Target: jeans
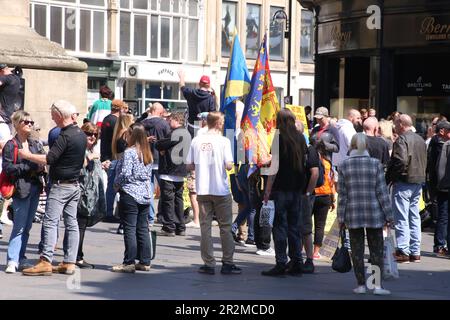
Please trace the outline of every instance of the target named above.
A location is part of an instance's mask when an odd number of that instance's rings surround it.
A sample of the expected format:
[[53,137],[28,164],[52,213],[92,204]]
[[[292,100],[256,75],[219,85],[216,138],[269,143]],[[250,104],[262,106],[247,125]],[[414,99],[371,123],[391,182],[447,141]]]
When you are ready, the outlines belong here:
[[80,189],[78,184],[53,184],[48,195],[47,204],[43,223],[44,233],[44,243],[42,256],[51,263],[53,259],[54,250],[57,240],[57,231],[61,213],[63,216],[65,228],[64,243],[63,241],[64,258],[63,262],[68,263],[75,263],[78,249],[79,239],[79,232],[77,218],[77,209],[80,196]]
[[105,197],[106,195],[106,205],[107,209],[106,214],[107,217],[113,217],[114,215],[114,203],[115,197],[117,192],[115,191],[113,186],[116,173],[117,160],[113,160],[112,162],[111,160],[110,166],[107,172],[107,187]]
[[169,232],[182,232],[186,230],[184,219],[183,192],[184,188],[184,182],[174,182],[161,179],[161,196],[160,200],[162,204],[162,213],[160,216],[163,230]]
[[156,213],[157,210],[155,210],[154,201],[155,181],[155,177],[159,186],[160,186],[160,180],[159,176],[158,169],[155,170],[152,170],[151,181],[151,192],[150,196],[151,200],[149,214],[149,223],[152,224],[153,224],[155,219]]
[[221,241],[223,254],[222,262],[226,264],[233,264],[233,258],[235,247],[231,231],[232,213],[232,202],[231,195],[224,196],[202,195],[198,195],[197,197],[199,205],[199,212],[201,236],[200,250],[202,259],[207,266],[215,268],[216,262],[214,255],[213,243],[211,233],[211,226],[213,218],[214,212],[219,224]]
[[124,192],[120,192],[119,211],[120,217],[124,227],[124,238],[125,248],[123,264],[127,265],[134,264],[137,258],[141,264],[148,266],[151,264],[151,258],[150,239],[148,227],[148,216],[149,204],[138,204],[133,197]]
[[301,224],[301,195],[300,191],[279,191],[274,193],[275,209],[275,216],[273,226],[273,236],[275,248],[276,263],[280,265],[286,265],[288,259],[287,258],[286,250],[288,246],[289,256],[294,263],[302,263],[302,259],[301,250],[302,246],[300,226]]
[[447,240],[448,218],[449,214],[448,210],[449,192],[437,192],[437,203],[438,211],[437,220],[434,237],[434,248],[435,250],[443,248],[448,245]]
[[421,235],[421,221],[419,211],[419,198],[421,193],[422,185],[420,184],[414,184],[399,182],[393,184],[393,202],[392,200],[394,214],[397,245],[398,249],[407,255],[420,255]]
[[232,225],[232,232],[236,232],[239,226],[245,222],[243,221],[247,221],[248,227],[248,234],[247,239],[253,241],[254,241],[255,237],[254,232],[254,222],[256,211],[252,206],[249,197],[248,189],[243,189],[241,193],[242,198],[242,202],[244,205],[244,209],[238,213],[238,214]]
[[31,186],[29,195],[25,198],[21,199],[16,197],[13,198],[12,206],[14,211],[14,223],[9,242],[7,256],[8,264],[13,264],[17,267],[22,260],[25,259],[25,252],[29,237],[29,231],[31,230],[33,221],[39,201],[39,186],[32,184]]

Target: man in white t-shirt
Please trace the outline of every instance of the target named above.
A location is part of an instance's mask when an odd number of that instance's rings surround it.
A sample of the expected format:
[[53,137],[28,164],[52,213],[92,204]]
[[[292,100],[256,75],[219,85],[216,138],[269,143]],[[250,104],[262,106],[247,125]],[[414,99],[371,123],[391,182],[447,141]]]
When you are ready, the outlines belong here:
[[227,170],[231,170],[233,166],[233,159],[230,141],[226,137],[222,136],[224,120],[224,115],[219,112],[210,112],[207,117],[208,132],[193,139],[190,148],[187,158],[187,168],[191,170],[195,169],[197,198],[199,204],[200,214],[201,242],[201,256],[204,264],[199,270],[200,273],[211,274],[215,274],[215,266],[216,262],[214,256],[213,245],[211,233],[211,226],[214,212],[219,224],[223,255],[221,273],[224,274],[241,274],[241,269],[235,266],[233,262],[234,249],[234,242],[231,231],[232,217],[232,202],[230,190],[228,183]]

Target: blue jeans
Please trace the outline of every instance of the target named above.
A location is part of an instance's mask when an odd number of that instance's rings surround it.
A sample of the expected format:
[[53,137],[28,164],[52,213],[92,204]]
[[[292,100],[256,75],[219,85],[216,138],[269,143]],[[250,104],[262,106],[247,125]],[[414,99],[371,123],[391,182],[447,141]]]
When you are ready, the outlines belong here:
[[120,192],[119,210],[121,221],[124,226],[124,236],[125,250],[123,264],[127,265],[134,264],[137,259],[140,263],[148,266],[151,264],[150,247],[150,240],[148,228],[148,215],[149,205],[138,204],[133,197],[124,192]]
[[152,170],[151,181],[151,188],[150,195],[151,201],[149,209],[149,223],[152,224],[153,224],[155,219],[156,213],[154,202],[154,199],[155,177],[157,181],[159,186],[160,186],[160,179],[159,174],[157,168],[156,170]]
[[301,226],[301,195],[300,191],[292,191],[288,192],[280,191],[275,193],[274,192],[275,210],[275,214],[273,226],[273,236],[275,248],[276,263],[280,265],[286,265],[288,260],[286,252],[288,246],[289,256],[294,263],[302,263],[301,246],[302,248],[300,224]]
[[106,195],[106,205],[107,209],[106,214],[107,217],[113,217],[114,215],[114,203],[115,197],[117,192],[115,191],[113,186],[116,173],[117,160],[112,160],[109,168],[107,172],[107,187],[105,197]]
[[10,238],[7,255],[8,264],[14,264],[17,268],[20,262],[25,258],[25,252],[29,237],[29,231],[31,230],[33,221],[39,201],[39,186],[32,184],[30,189],[30,193],[27,197],[22,199],[15,197],[13,199],[12,205],[14,212],[14,223]]
[[447,240],[448,216],[449,216],[448,207],[449,196],[448,192],[437,192],[437,203],[438,211],[437,222],[435,230],[434,239],[434,249],[438,249],[446,247],[448,245]]
[[421,184],[416,184],[397,182],[393,186],[393,202],[392,200],[394,214],[396,234],[397,244],[398,249],[407,255],[420,255],[421,235],[421,221],[419,211],[419,202],[422,186]]
[[256,213],[256,209],[253,208],[250,202],[248,190],[242,190],[241,194],[244,206],[243,210],[239,212],[232,225],[232,233],[236,233],[240,225],[246,220],[248,225],[248,234],[247,239],[253,241],[255,240],[254,231],[254,221]]

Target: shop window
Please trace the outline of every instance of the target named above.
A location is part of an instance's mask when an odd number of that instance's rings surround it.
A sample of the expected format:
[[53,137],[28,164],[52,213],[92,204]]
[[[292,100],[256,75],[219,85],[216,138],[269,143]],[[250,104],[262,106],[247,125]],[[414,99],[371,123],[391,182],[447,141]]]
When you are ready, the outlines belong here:
[[284,48],[283,43],[284,45],[284,20],[274,19],[273,18],[275,14],[278,10],[283,10],[283,7],[277,7],[271,6],[270,9],[270,17],[269,15],[270,20],[269,24],[270,28],[269,35],[269,48],[270,58],[273,60],[284,60],[283,50]]
[[312,106],[313,90],[309,89],[300,89],[299,92],[299,104],[302,106]]
[[300,61],[304,63],[313,63],[314,41],[313,13],[310,11],[302,10],[301,15],[301,33],[300,46],[301,44],[300,51]]

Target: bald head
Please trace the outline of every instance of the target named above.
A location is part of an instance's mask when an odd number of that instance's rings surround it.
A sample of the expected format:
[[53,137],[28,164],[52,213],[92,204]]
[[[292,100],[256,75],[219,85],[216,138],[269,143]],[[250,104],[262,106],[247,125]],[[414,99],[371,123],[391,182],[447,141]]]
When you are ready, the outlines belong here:
[[375,136],[378,129],[379,124],[377,119],[374,117],[369,117],[364,121],[363,126],[364,132],[369,136]]
[[152,116],[156,116],[160,117],[164,114],[165,110],[162,104],[156,102],[154,103],[153,103],[149,110]]
[[395,123],[395,130],[397,134],[402,134],[406,132],[407,131],[411,130],[411,129],[413,125],[412,120],[410,116],[406,114],[402,114],[395,120],[394,125]]
[[356,125],[357,124],[361,124],[362,121],[360,112],[358,110],[354,109],[350,109],[347,114],[347,119],[352,122],[352,124]]

